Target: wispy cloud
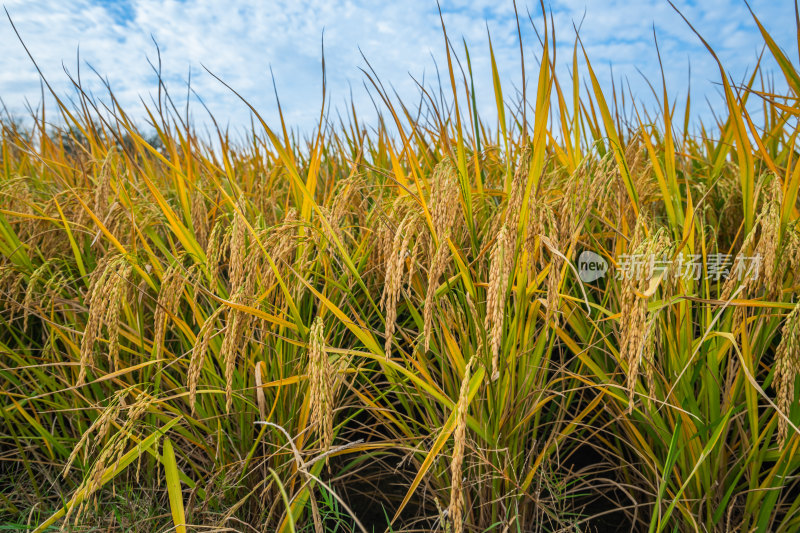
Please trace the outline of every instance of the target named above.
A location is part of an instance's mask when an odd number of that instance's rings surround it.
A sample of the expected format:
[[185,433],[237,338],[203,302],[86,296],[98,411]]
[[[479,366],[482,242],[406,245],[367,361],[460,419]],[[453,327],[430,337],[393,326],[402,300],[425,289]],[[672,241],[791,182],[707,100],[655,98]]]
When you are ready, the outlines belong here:
[[[321,46],[323,31],[328,85],[333,104],[341,106],[353,94],[358,110],[373,118],[375,111],[363,85],[365,57],[384,83],[409,101],[417,98],[416,80],[433,81],[437,66],[445,68],[444,44],[435,1],[411,0],[401,3],[350,0],[272,1],[239,0],[190,2],[145,0],[118,2],[79,0],[30,2],[14,0],[5,4],[24,40],[52,86],[66,94],[70,86],[62,65],[75,75],[78,48],[84,85],[100,95],[102,85],[87,64],[108,81],[124,107],[141,110],[140,98],[149,102],[156,89],[156,78],[148,60],[156,62],[155,40],[161,49],[164,78],[174,96],[184,95],[190,71],[193,88],[221,122],[239,128],[249,124],[249,111],[225,88],[202,69],[207,67],[237,90],[272,121],[277,117],[269,70],[272,66],[287,122],[309,132],[318,114],[321,100]],[[617,82],[626,78],[636,96],[647,99],[649,91],[639,72],[654,81],[661,80],[652,37],[655,28],[669,85],[675,96],[685,97],[688,82],[687,65],[692,64],[693,97],[703,108],[702,97],[714,94],[719,74],[709,54],[666,0],[610,0],[602,2],[559,0],[546,5],[553,13],[559,45],[559,72],[566,78],[574,37],[573,25],[581,24],[580,37],[603,83],[610,87],[610,64]],[[512,1],[442,1],[443,17],[456,50],[463,50],[461,38],[469,45],[480,109],[491,116],[493,104],[486,31],[490,29],[501,73],[508,84],[521,87],[516,26]],[[734,77],[740,77],[754,65],[762,42],[744,3],[736,0],[676,1],[682,12],[710,42]],[[36,106],[40,97],[38,75],[15,37],[9,22],[0,23],[0,97],[13,112],[22,112],[26,99]],[[758,1],[750,3],[777,41],[788,49],[796,46],[791,2]],[[539,4],[519,5],[530,75],[535,75],[539,44],[527,16],[540,26]],[[205,121],[199,106],[193,105],[196,122]]]

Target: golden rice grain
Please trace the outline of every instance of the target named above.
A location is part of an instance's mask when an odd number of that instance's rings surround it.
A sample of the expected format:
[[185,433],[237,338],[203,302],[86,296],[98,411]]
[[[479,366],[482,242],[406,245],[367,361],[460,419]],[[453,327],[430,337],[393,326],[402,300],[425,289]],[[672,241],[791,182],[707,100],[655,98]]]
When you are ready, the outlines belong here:
[[238,211],[235,211],[233,215],[233,222],[231,230],[230,247],[230,255],[229,276],[231,293],[235,293],[243,287],[246,275],[245,266],[247,255],[246,239],[247,235],[246,222]]
[[764,287],[768,299],[779,300],[787,267],[792,261],[779,261],[780,214],[782,199],[782,190],[778,179],[772,179],[760,212],[750,233],[746,236],[734,263],[748,264],[751,259],[757,262],[757,266],[753,272],[747,272],[742,275],[730,275],[723,285],[720,298],[727,301],[739,286],[739,298],[755,297],[755,288]]
[[432,330],[434,299],[440,278],[445,272],[449,255],[448,239],[452,232],[454,222],[460,207],[460,190],[455,170],[449,159],[443,159],[436,167],[431,178],[431,194],[430,198],[431,216],[433,226],[431,246],[434,250],[428,273],[428,279],[423,314],[423,347],[426,352],[429,348]]
[[201,189],[197,188],[192,192],[191,199],[191,204],[190,208],[192,225],[197,242],[202,248],[208,245],[208,237],[210,229],[209,224],[209,215],[205,197]]
[[455,427],[453,435],[454,443],[450,467],[451,483],[450,504],[448,510],[448,516],[453,526],[453,533],[462,533],[464,529],[463,518],[464,501],[463,486],[463,471],[464,453],[466,442],[467,418],[469,399],[469,385],[471,374],[472,358],[466,366],[464,375],[461,382],[458,401],[455,408],[456,410]]
[[[269,239],[268,252],[280,276],[284,276],[288,271],[287,265],[293,264],[298,244],[297,227],[297,209],[291,208],[287,212],[282,223],[277,225]],[[270,290],[277,281],[276,273],[269,261],[263,260],[261,273],[262,283],[265,290]],[[275,302],[277,306],[279,290],[275,290]]]
[[134,425],[142,416],[152,402],[152,398],[142,391],[128,410],[128,414],[124,423],[121,428],[110,440],[107,446],[103,448],[78,490],[83,492],[84,498],[79,506],[70,508],[65,519],[65,523],[69,521],[71,513],[75,513],[74,525],[76,525],[86,510],[94,501],[94,497],[103,484],[102,480],[105,475],[117,468],[119,462],[124,454],[127,443],[131,440],[130,436],[133,432]]
[[[655,316],[648,313],[648,304],[650,284],[659,273],[653,270],[653,261],[660,261],[670,247],[669,240],[662,231],[646,239],[643,238],[645,229],[643,218],[637,225],[632,243],[634,247],[631,256],[637,261],[645,262],[623,279],[620,301],[620,329],[621,333],[620,348],[620,359],[626,366],[626,387],[629,395],[628,412],[633,411],[636,381],[643,360],[654,363],[654,352],[658,330]],[[653,369],[647,371],[646,378],[648,382],[653,379]],[[637,241],[642,243],[636,247]]]
[[[781,332],[781,341],[776,351],[775,363],[774,387],[777,392],[777,405],[781,412],[788,416],[791,409],[791,403],[794,398],[795,380],[800,371],[800,304],[797,304],[787,317]],[[788,425],[784,417],[778,416],[778,444],[783,448],[788,434]]]
[[[246,339],[244,333],[247,328],[248,317],[242,312],[237,309],[231,308],[228,311],[220,355],[223,361],[226,386],[225,390],[226,408],[226,412],[230,413],[233,399],[234,377],[236,367],[236,363],[241,351],[246,343]],[[234,296],[234,301],[238,304],[242,303],[241,292]]]
[[109,431],[113,421],[115,421],[119,413],[121,406],[121,399],[125,391],[116,394],[109,404],[101,413],[83,434],[71,453],[62,471],[63,476],[67,475],[71,467],[81,450],[85,451],[87,456],[91,456],[93,446],[90,446],[89,439],[94,433],[94,444],[101,443]]
[[439,279],[445,271],[449,254],[449,249],[447,243],[441,242],[437,247],[430,266],[428,274],[428,282],[423,312],[423,347],[426,352],[429,348],[430,344],[430,338],[432,333],[433,317],[434,299],[438,284]]
[[187,280],[182,267],[179,262],[175,262],[164,272],[154,314],[154,328],[153,343],[155,347],[155,359],[161,358],[166,332],[166,328],[167,322],[170,316],[175,315]]
[[322,319],[319,315],[315,320],[309,332],[309,347],[307,375],[309,382],[309,394],[308,398],[310,409],[310,416],[311,424],[315,427],[320,440],[321,448],[323,452],[329,449],[333,441],[333,411],[334,369],[325,350],[324,337],[324,325]]
[[444,159],[434,168],[431,180],[431,191],[430,202],[433,231],[438,240],[442,241],[450,233],[457,214],[460,209],[460,189],[455,169],[450,159]]
[[80,346],[80,366],[78,380],[79,385],[84,383],[87,367],[94,365],[94,345],[102,329],[105,324],[109,340],[108,358],[111,369],[116,368],[119,350],[119,315],[128,290],[129,278],[133,268],[123,256],[115,256],[110,258],[104,258],[98,266],[91,279],[86,300],[89,310],[89,315]]
[[23,331],[27,331],[29,318],[34,305],[34,300],[36,293],[36,287],[44,276],[48,271],[50,266],[49,261],[45,261],[31,273],[28,281],[22,306],[23,310]]
[[410,241],[414,234],[414,217],[408,213],[399,225],[395,236],[393,240],[391,254],[387,263],[384,285],[384,289],[380,303],[386,313],[385,352],[386,358],[390,357],[397,315],[397,305],[402,288],[405,259],[408,252]]
[[487,311],[485,319],[485,327],[488,334],[492,365],[492,380],[496,380],[499,376],[499,352],[502,335],[506,297],[508,288],[509,276],[508,263],[505,256],[511,253],[509,239],[510,241],[509,229],[504,225],[500,230],[491,254],[487,300]]
[[206,267],[208,271],[210,279],[216,280],[219,274],[222,258],[226,250],[226,226],[222,220],[217,220],[211,231],[205,252],[206,260]]
[[224,311],[225,307],[221,306],[208,317],[204,322],[197,336],[191,353],[187,377],[189,392],[189,403],[193,415],[195,411],[197,388],[198,384],[210,341],[213,336],[215,323],[220,314]]

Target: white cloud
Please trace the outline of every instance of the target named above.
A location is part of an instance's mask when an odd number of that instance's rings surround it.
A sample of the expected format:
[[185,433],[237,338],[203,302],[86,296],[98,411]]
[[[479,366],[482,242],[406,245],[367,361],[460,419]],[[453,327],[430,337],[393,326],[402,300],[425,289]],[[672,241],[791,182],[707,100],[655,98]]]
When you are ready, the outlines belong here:
[[[143,117],[139,98],[149,101],[157,85],[147,58],[155,63],[156,53],[151,34],[161,48],[164,77],[174,97],[182,106],[187,76],[191,68],[193,86],[221,123],[241,129],[249,124],[247,109],[224,87],[201,69],[203,65],[225,80],[274,122],[277,114],[268,67],[273,68],[287,121],[309,133],[318,115],[321,98],[321,36],[324,28],[328,85],[333,104],[341,105],[348,97],[352,86],[357,109],[369,119],[375,117],[372,105],[363,88],[361,49],[384,83],[414,103],[419,93],[409,73],[418,79],[435,80],[434,58],[443,72],[446,67],[442,35],[435,1],[411,0],[400,3],[347,0],[273,1],[239,0],[194,2],[135,0],[120,4],[79,0],[30,2],[13,0],[5,5],[48,80],[62,93],[70,87],[61,65],[76,73],[76,52],[110,82],[120,102],[137,117]],[[692,61],[694,100],[702,107],[702,95],[714,95],[713,82],[719,79],[717,68],[697,38],[665,0],[613,0],[590,3],[586,0],[559,0],[547,5],[554,15],[559,45],[558,54],[562,83],[569,84],[566,66],[571,60],[573,28],[586,13],[580,34],[597,74],[609,86],[609,64],[613,64],[615,78],[627,77],[637,96],[647,98],[649,90],[636,71],[637,67],[654,82],[661,82],[651,30],[655,23],[669,87],[675,97],[685,94],[687,62]],[[486,34],[486,23],[490,28],[501,73],[506,82],[520,88],[518,48],[512,1],[442,1],[448,34],[463,59],[461,36],[469,45],[480,110],[491,117],[493,101]],[[762,42],[744,3],[733,0],[711,0],[702,2],[676,2],[684,13],[709,41],[736,79],[753,66]],[[6,20],[0,26],[0,96],[9,108],[20,113],[26,100],[39,102],[38,76]],[[794,48],[791,2],[755,1],[752,6],[781,45]],[[537,3],[521,8],[528,76],[535,79],[538,42],[527,18],[528,9],[537,25],[542,25]],[[81,68],[82,80],[95,94],[102,94],[102,87],[84,63]],[[193,104],[196,123],[206,122],[201,107]],[[507,85],[506,96],[514,94]]]

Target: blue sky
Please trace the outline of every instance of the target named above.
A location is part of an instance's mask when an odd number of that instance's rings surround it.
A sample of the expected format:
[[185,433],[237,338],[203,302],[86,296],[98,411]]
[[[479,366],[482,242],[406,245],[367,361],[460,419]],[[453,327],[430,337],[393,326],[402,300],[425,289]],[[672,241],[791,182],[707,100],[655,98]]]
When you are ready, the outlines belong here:
[[[179,1],[131,0],[123,2],[80,0],[6,1],[4,5],[50,83],[62,94],[69,94],[69,82],[64,68],[75,74],[79,46],[83,84],[100,96],[103,88],[88,64],[109,81],[116,95],[134,117],[143,118],[141,99],[149,101],[157,86],[149,60],[156,61],[155,38],[161,50],[163,75],[172,94],[182,104],[190,71],[194,88],[220,122],[242,132],[249,124],[249,111],[235,96],[202,69],[204,65],[242,94],[271,122],[277,118],[270,71],[272,67],[287,122],[305,133],[312,131],[321,104],[321,39],[324,28],[328,88],[332,104],[343,109],[351,94],[363,119],[373,120],[376,112],[364,86],[362,51],[385,85],[412,103],[419,95],[415,80],[434,81],[437,66],[446,68],[443,39],[435,0],[407,0],[398,3],[355,0],[183,2]],[[583,20],[580,34],[593,66],[608,89],[612,71],[617,82],[624,79],[641,102],[653,102],[642,74],[654,82],[661,82],[652,34],[655,26],[671,96],[685,100],[690,62],[692,95],[699,116],[709,118],[705,97],[719,106],[718,71],[707,51],[666,0],[553,0],[545,4],[553,13],[558,43],[559,74],[567,84],[574,34],[573,25]],[[521,87],[519,52],[512,0],[441,0],[448,35],[460,51],[462,36],[470,48],[479,108],[487,118],[495,115],[486,31],[489,27],[507,97]],[[673,1],[712,45],[733,77],[738,80],[754,65],[762,42],[745,4],[740,0]],[[0,97],[11,113],[24,114],[26,102],[38,106],[40,98],[39,77],[6,19],[0,22]],[[796,63],[798,59],[792,0],[754,1],[750,5],[780,45]],[[527,14],[541,27],[538,3],[520,3],[528,76],[535,76],[539,46]],[[203,110],[196,102],[192,107],[195,124],[207,124]]]

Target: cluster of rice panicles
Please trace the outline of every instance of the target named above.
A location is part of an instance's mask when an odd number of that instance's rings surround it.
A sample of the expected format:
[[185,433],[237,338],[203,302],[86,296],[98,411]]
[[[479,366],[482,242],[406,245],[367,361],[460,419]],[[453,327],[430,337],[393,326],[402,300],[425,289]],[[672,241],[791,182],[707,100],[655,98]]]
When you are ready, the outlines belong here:
[[[629,174],[640,201],[639,210],[646,211],[650,206],[644,204],[643,199],[659,197],[659,185],[652,168],[652,164],[641,131],[632,133],[625,147],[624,156]],[[600,163],[606,165],[607,176],[613,173],[615,182],[627,208],[626,212],[633,215],[634,211],[624,183],[614,159],[613,154],[607,153],[605,157]]]
[[426,352],[429,347],[433,317],[434,298],[439,279],[444,272],[447,265],[448,251],[448,239],[451,235],[452,227],[460,208],[460,190],[455,170],[452,164],[448,159],[444,159],[436,167],[431,178],[431,192],[430,201],[435,249],[428,273],[428,282],[423,314],[423,347]]
[[502,337],[505,305],[510,282],[513,276],[520,221],[523,209],[523,202],[528,180],[529,149],[525,149],[520,157],[513,179],[503,215],[497,222],[500,226],[489,259],[489,276],[485,323],[492,360],[492,380],[499,378],[499,350]]
[[[232,215],[233,221],[227,230],[220,221],[215,225],[210,235],[206,252],[208,271],[215,281],[221,270],[225,256],[229,255],[228,270],[229,292],[231,301],[237,305],[249,305],[256,301],[259,277],[262,289],[274,291],[273,302],[277,305],[281,291],[275,289],[276,271],[284,276],[297,247],[296,224],[296,209],[288,209],[283,222],[271,230],[254,231],[248,239],[248,225],[242,214],[243,204]],[[267,330],[263,320],[256,321],[252,315],[238,308],[223,305],[210,314],[201,327],[191,353],[188,375],[189,397],[193,413],[195,409],[197,386],[210,342],[216,332],[215,323],[222,317],[224,334],[220,350],[226,382],[226,412],[232,408],[236,362],[250,343],[256,325],[261,324],[260,334],[262,339]],[[269,246],[274,267],[266,258],[261,246]]]
[[[247,246],[247,223],[240,212],[236,211],[234,215],[234,222],[231,229],[229,274],[231,298],[235,304],[246,304],[252,297],[255,288],[256,278],[254,274],[260,270],[259,262],[260,254],[254,244]],[[249,337],[247,333],[252,323],[252,315],[232,306],[228,311],[226,317],[225,332],[220,351],[220,355],[223,361],[226,384],[226,412],[230,412],[232,408],[234,375],[238,358],[246,348],[249,343]]]
[[261,270],[262,286],[264,290],[272,291],[274,305],[279,306],[282,291],[277,286],[277,274],[284,278],[289,271],[288,265],[293,263],[298,244],[297,227],[297,212],[296,208],[289,208],[286,213],[282,222],[276,225],[270,233],[267,239],[267,244],[269,248],[269,255],[275,266],[275,270],[269,261],[264,259],[261,264]]
[[[661,330],[655,325],[656,315],[648,310],[649,289],[654,277],[660,274],[648,268],[636,268],[636,269],[623,279],[620,298],[620,359],[626,370],[626,387],[629,395],[628,412],[633,411],[635,388],[641,362],[645,361],[650,366],[654,365],[654,350],[658,343],[655,335]],[[645,238],[645,224],[640,217],[631,242],[633,249],[631,256],[648,260],[661,260],[670,246],[669,240],[662,231]],[[654,369],[648,369],[646,375],[648,382],[652,382]]]
[[343,226],[347,216],[350,212],[359,191],[359,181],[354,177],[342,179],[336,189],[329,207],[324,208],[328,225],[323,225],[323,232],[325,232],[329,245],[335,249],[334,236],[338,241],[342,242],[345,236],[345,229]]
[[535,226],[540,233],[540,238],[547,246],[550,257],[550,269],[548,273],[546,299],[546,322],[558,326],[560,322],[558,310],[561,291],[562,276],[565,260],[570,260],[580,231],[592,210],[601,205],[607,188],[604,184],[610,172],[611,158],[605,158],[596,168],[587,164],[578,167],[566,180],[564,189],[555,209],[540,205]]
[[102,326],[106,326],[109,340],[108,355],[109,364],[112,370],[117,366],[119,351],[119,316],[125,297],[129,290],[129,278],[132,272],[132,265],[121,255],[107,256],[101,260],[93,272],[91,277],[85,304],[89,307],[89,316],[80,345],[80,366],[78,380],[79,385],[84,383],[87,368],[94,365],[94,345],[100,335]]
[[[206,260],[206,267],[210,279],[214,281],[218,279],[222,265],[223,258],[227,251],[230,240],[230,232],[227,231],[228,225],[224,220],[220,219],[214,225],[209,236],[205,252]],[[211,288],[216,290],[216,287]]]
[[[416,233],[418,218],[413,212],[409,211],[402,220],[398,226],[391,244],[391,250],[387,259],[385,273],[385,279],[380,304],[385,312],[386,327],[385,336],[385,357],[390,358],[397,317],[397,307],[403,284],[404,276],[404,268],[412,239]],[[408,263],[413,265],[413,260]],[[411,281],[409,273],[409,284]]]
[[35,199],[28,185],[29,179],[23,176],[13,178],[0,180],[0,203],[9,211],[23,215],[28,215],[21,222],[18,232],[20,239],[24,242],[30,242],[34,235],[35,229],[34,220],[27,217],[34,214]]
[[[62,471],[62,475],[66,476],[69,472],[74,461],[82,450],[87,458],[92,456],[98,444],[102,443],[109,432],[113,421],[115,421],[122,406],[122,399],[128,392],[124,390],[116,393],[107,406],[102,410],[100,414],[83,434],[73,449]],[[94,435],[93,442],[90,442],[90,436]]]
[[[738,286],[738,298],[746,298],[754,296],[757,288],[763,287],[769,299],[780,299],[784,278],[788,267],[793,261],[790,253],[787,261],[779,262],[780,215],[782,192],[779,180],[773,179],[770,183],[758,217],[751,231],[745,238],[735,263],[744,261],[746,257],[754,257],[759,263],[758,269],[740,276],[731,274],[723,284],[720,299],[729,300]],[[789,246],[786,250],[791,251]]]
[[533,195],[533,189],[528,207],[529,219],[525,235],[524,250],[527,257],[527,278],[532,280],[537,270],[543,270],[546,266],[545,254],[542,253],[542,238],[552,233],[557,224],[552,207],[544,195]]
[[154,313],[154,331],[153,342],[155,349],[155,358],[157,359],[161,357],[169,317],[176,314],[182,295],[185,286],[188,282],[187,275],[179,261],[176,261],[167,268],[163,274],[162,280]]
[[[23,315],[23,331],[28,331],[29,319],[36,309],[34,308],[43,308],[45,305],[54,306],[62,289],[67,285],[67,280],[60,271],[53,268],[52,261],[48,260],[43,262],[40,266],[35,269],[29,278],[22,305]],[[43,281],[43,287],[39,287]]]
[[[152,397],[143,391],[136,396],[133,404],[127,408],[127,416],[119,431],[112,436],[107,444],[102,450],[78,489],[78,492],[83,492],[83,499],[78,507],[70,507],[63,523],[68,523],[73,512],[74,514],[74,525],[77,526],[81,518],[91,504],[96,503],[94,496],[104,483],[103,478],[114,470],[124,454],[135,424],[147,410],[152,402]],[[78,446],[87,446],[87,437],[92,431],[96,433],[95,440],[97,444],[108,434],[111,426],[117,424],[116,420],[124,403],[124,397],[127,390],[118,395],[118,401],[104,411],[93,426],[88,429]],[[71,456],[68,467],[75,458]],[[75,447],[74,456],[79,448]]]

